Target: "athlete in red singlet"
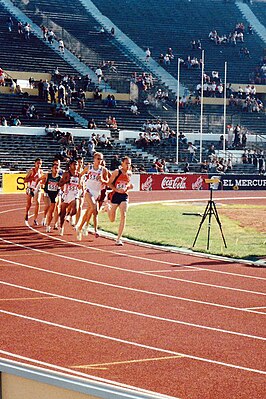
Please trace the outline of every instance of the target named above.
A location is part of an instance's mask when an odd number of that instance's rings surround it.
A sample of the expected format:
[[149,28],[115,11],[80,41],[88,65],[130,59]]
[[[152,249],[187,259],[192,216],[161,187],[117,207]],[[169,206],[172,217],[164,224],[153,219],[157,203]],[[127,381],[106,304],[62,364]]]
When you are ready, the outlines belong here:
[[121,209],[120,210],[120,221],[116,243],[116,244],[120,246],[124,244],[121,240],[122,233],[123,233],[126,221],[126,214],[128,207],[128,191],[134,187],[130,181],[131,175],[131,159],[125,155],[122,159],[121,167],[113,172],[109,181],[108,186],[113,190],[111,201],[111,206],[108,210],[108,215],[111,222],[115,222],[117,208]]
[[35,162],[35,166],[29,171],[24,179],[24,182],[27,183],[27,187],[26,192],[27,198],[26,207],[25,222],[28,226],[28,214],[32,204],[32,200],[36,201],[35,202],[34,223],[34,225],[38,225],[38,223],[37,219],[40,209],[41,188],[41,184],[40,183],[42,179],[43,174],[43,170],[41,169],[42,165],[42,161],[41,158],[36,158]]

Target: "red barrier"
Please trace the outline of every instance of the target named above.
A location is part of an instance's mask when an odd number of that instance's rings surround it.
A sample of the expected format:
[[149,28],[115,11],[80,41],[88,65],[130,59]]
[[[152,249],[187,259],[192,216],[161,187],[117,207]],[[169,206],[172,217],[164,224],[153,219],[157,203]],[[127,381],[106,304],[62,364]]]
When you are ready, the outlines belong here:
[[203,180],[208,176],[197,174],[156,174],[140,174],[140,191],[170,190],[209,190],[209,185]]

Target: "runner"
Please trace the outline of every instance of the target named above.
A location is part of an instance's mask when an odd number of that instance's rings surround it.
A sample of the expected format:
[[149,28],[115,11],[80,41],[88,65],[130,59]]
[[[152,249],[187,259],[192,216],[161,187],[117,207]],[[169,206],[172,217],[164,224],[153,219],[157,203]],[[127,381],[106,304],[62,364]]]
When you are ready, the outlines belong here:
[[128,207],[128,190],[132,189],[134,185],[130,182],[131,176],[131,159],[126,156],[122,158],[121,167],[113,172],[108,184],[112,191],[109,196],[110,197],[111,205],[108,209],[108,216],[111,222],[115,222],[117,208],[121,209],[120,210],[120,222],[116,241],[116,245],[120,246],[124,245],[121,239],[125,226],[126,222],[126,215]]
[[[44,199],[44,210],[43,214],[42,225],[45,226],[47,225],[47,216],[51,203],[51,202],[48,195],[47,196],[44,190],[43,201]],[[56,201],[56,205],[54,211],[54,216],[55,226],[58,220],[61,201],[61,197],[57,197]],[[53,161],[52,165],[57,165],[58,167],[58,173],[60,177],[62,177],[63,171],[60,167],[61,163],[60,159],[56,158]],[[42,181],[42,185],[45,184],[45,179],[43,184],[43,182]]]
[[35,202],[34,223],[35,226],[39,225],[37,220],[40,209],[41,187],[41,182],[43,174],[42,166],[42,162],[41,158],[36,158],[35,162],[35,166],[29,171],[24,179],[24,182],[27,183],[26,195],[27,195],[26,209],[25,220],[25,224],[28,225],[28,219],[29,215],[28,214],[32,204],[32,200],[36,201]]
[[[106,197],[107,191],[107,184],[102,184],[102,186],[100,196],[98,199],[98,206],[99,210],[103,207],[101,206],[107,202],[107,195]],[[108,182],[112,174],[106,167],[106,163],[105,160],[102,160],[101,165],[107,169],[107,172]]]
[[77,201],[79,193],[80,185],[80,179],[78,171],[78,164],[76,160],[71,160],[69,166],[69,170],[63,173],[63,175],[59,183],[59,187],[63,190],[61,207],[60,216],[60,229],[59,233],[62,237],[64,233],[64,223],[67,210],[68,209],[70,213],[70,217],[76,214],[77,206]]
[[59,174],[59,164],[57,163],[53,163],[52,170],[51,172],[46,174],[43,178],[42,180],[42,184],[44,184],[44,198],[45,202],[48,207],[47,214],[46,228],[46,232],[50,232],[51,231],[51,227],[50,225],[53,217],[59,190],[59,182],[61,178]]
[[[58,223],[61,206],[61,202],[62,194],[63,193],[61,189],[59,189],[59,192],[56,200],[56,204],[54,214],[54,229],[57,230],[58,230]],[[59,158],[55,158],[53,162],[53,164],[59,167],[59,175],[61,178],[64,172],[62,168],[60,167],[61,165],[61,161]]]
[[[95,152],[93,159],[93,164],[88,166],[83,170],[82,175],[85,175],[85,198],[88,204],[88,208],[84,216],[80,225],[77,229],[77,239],[80,241],[82,238],[82,229],[85,223],[89,224],[90,219],[93,214],[93,220],[95,236],[97,239],[99,236],[97,229],[98,225],[98,221],[97,217],[98,213],[98,205],[97,200],[100,196],[103,184],[108,184],[108,176],[107,169],[101,165],[103,158],[103,153]],[[87,233],[84,231],[85,235]]]
[[[72,222],[71,220],[71,224],[75,226],[76,230],[80,219],[82,209],[84,202],[84,192],[82,188],[79,191],[79,196],[77,206],[77,212],[75,218],[75,223],[74,220]],[[84,159],[83,157],[79,157],[77,158],[78,166],[78,173],[81,175],[79,176],[84,176],[82,173],[84,169]],[[74,218],[73,216],[72,218]]]

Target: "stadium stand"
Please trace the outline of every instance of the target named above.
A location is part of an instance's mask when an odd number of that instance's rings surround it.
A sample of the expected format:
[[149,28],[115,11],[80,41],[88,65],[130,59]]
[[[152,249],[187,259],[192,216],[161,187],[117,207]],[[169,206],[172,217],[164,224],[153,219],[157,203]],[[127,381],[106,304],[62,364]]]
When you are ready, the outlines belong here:
[[[249,73],[255,68],[257,60],[262,56],[262,42],[257,35],[244,35],[244,45],[252,50],[251,54],[252,58],[243,60],[239,58],[239,48],[243,46],[240,42],[235,46],[228,44],[216,45],[208,39],[209,32],[215,29],[219,35],[228,35],[235,27],[237,23],[242,22],[247,26],[247,21],[243,21],[243,17],[234,3],[217,0],[207,0],[200,2],[181,0],[177,3],[173,2],[165,4],[163,0],[156,1],[148,0],[144,2],[138,1],[133,2],[121,0],[114,2],[110,0],[94,0],[95,5],[115,23],[123,31],[142,48],[150,47],[153,57],[157,60],[161,53],[165,54],[171,47],[176,59],[167,68],[170,73],[177,77],[176,58],[180,57],[184,59],[189,55],[200,58],[201,50],[191,48],[191,41],[200,40],[205,53],[205,65],[206,71],[218,71],[222,78],[224,74],[224,62],[228,61],[228,81],[234,82],[237,78],[238,83],[248,83]],[[188,70],[184,68],[181,76],[184,83],[191,86],[200,80],[200,70],[195,68]]]
[[[162,65],[176,77],[176,61],[177,57],[195,56],[200,59],[201,50],[192,48],[192,40],[200,40],[206,56],[206,70],[210,72],[216,70],[223,79],[223,62],[228,60],[228,81],[246,84],[262,53],[262,42],[257,35],[244,35],[244,44],[251,50],[251,59],[241,59],[238,52],[243,43],[215,45],[208,37],[210,31],[214,29],[220,34],[227,34],[234,29],[237,23],[242,22],[247,26],[235,4],[219,0],[200,2],[179,1],[177,8],[173,3],[164,8],[162,0],[154,4],[149,0],[144,3],[117,0],[115,3],[110,1],[94,0],[95,5],[143,49],[150,48],[154,58],[159,62],[159,55],[172,47],[175,58],[169,65]],[[101,26],[85,9],[79,2],[73,3],[60,0],[56,2],[37,0],[26,2],[15,0],[13,3],[20,7],[37,25],[45,25],[54,27],[58,38],[69,35],[73,39],[73,43],[83,43],[89,51],[84,54],[75,54],[94,70],[104,62],[111,61],[116,70],[108,68],[104,71],[106,81],[119,91],[128,92],[132,75],[140,75],[145,72],[117,43],[111,32],[100,32]],[[74,101],[71,108],[86,119],[94,119],[99,128],[106,127],[106,118],[110,115],[114,116],[118,123],[118,129],[141,130],[146,120],[166,120],[171,130],[176,128],[176,105],[172,98],[163,103],[159,102],[144,106],[142,102],[138,105],[140,114],[132,115],[129,100],[117,100],[115,107],[109,108],[104,101],[96,101],[87,98],[84,109]],[[5,62],[0,66],[4,69],[23,71],[35,71],[29,62],[30,54],[36,55],[37,63],[32,63],[37,72],[53,72],[57,66],[62,74],[77,75],[76,70],[66,63],[64,59],[31,34],[30,41],[23,40],[17,32],[17,21],[15,21],[12,32],[8,31],[7,24],[3,22],[0,42],[5,53]],[[29,120],[21,117],[23,125],[38,126],[55,122],[64,127],[78,126],[72,119],[50,118],[51,104],[32,98],[23,99],[19,97],[0,95],[0,114],[7,117],[11,113],[21,114],[20,110],[26,102],[35,105],[41,118]],[[131,142],[126,145],[119,143],[114,145],[113,150],[131,152],[137,167],[147,167],[154,157],[166,158],[172,163],[175,159],[175,145],[150,149],[151,155],[145,154],[141,157],[142,152],[131,147]],[[264,113],[240,113],[227,107],[227,124],[239,124],[247,128],[251,133],[264,134],[265,118]],[[209,104],[204,105],[203,133],[221,133],[223,124],[223,109],[215,100],[213,105]],[[186,134],[199,132],[200,120],[199,106],[193,104],[180,110],[180,130]],[[192,92],[200,80],[200,69],[182,67],[182,79]],[[7,22],[7,13],[0,4],[1,20]],[[156,80],[152,96],[159,86]],[[112,138],[118,139],[117,130]]]

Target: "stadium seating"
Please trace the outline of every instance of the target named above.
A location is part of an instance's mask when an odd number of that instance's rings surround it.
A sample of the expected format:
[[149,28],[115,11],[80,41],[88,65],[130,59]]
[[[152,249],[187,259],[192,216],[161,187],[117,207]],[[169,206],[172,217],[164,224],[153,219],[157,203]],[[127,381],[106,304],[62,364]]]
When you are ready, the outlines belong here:
[[[228,44],[217,46],[208,39],[209,32],[214,29],[221,35],[230,33],[238,22],[243,22],[247,27],[247,22],[243,21],[243,17],[234,3],[226,3],[220,0],[191,1],[183,0],[176,2],[167,2],[167,7],[164,0],[155,1],[150,0],[144,1],[130,1],[118,0],[114,2],[110,0],[94,0],[95,5],[116,24],[123,31],[142,48],[150,47],[154,59],[158,60],[160,53],[166,53],[168,48],[171,47],[176,57],[185,58],[188,54],[200,58],[201,50],[191,50],[190,42],[194,39],[200,39],[205,53],[205,69],[209,73],[213,70],[218,71],[223,78],[224,74],[224,62],[228,61],[228,81],[236,81],[246,83],[249,78],[249,73],[253,71],[259,58],[261,57],[264,45],[257,35],[245,35],[244,44],[238,43],[236,47]],[[196,82],[200,82],[200,71],[196,69],[182,69],[182,82],[194,88]],[[244,45],[250,49],[252,58],[243,60],[239,58],[239,48]],[[176,59],[167,69],[171,73],[177,77]]]
[[[33,135],[0,134],[0,167],[14,170],[25,171],[31,167],[35,158],[40,156],[44,162],[43,166],[45,170],[48,170],[54,157],[59,154],[60,150],[63,147],[58,142],[47,136]],[[110,167],[110,163],[113,156],[117,154],[120,158],[129,152],[132,159],[132,164],[138,168],[142,166],[147,169],[150,166],[152,157],[124,143],[115,142],[112,149],[97,147],[97,149],[103,153],[108,167]],[[88,141],[88,136],[75,138],[75,145],[77,145],[83,140]],[[85,162],[92,161],[91,157],[88,154],[85,158]],[[48,147],[50,151],[46,151]]]
[[[175,61],[167,69],[176,77],[176,56],[185,58],[189,54],[200,58],[200,51],[190,49],[191,39],[200,39],[206,54],[206,71],[218,70],[222,78],[224,61],[228,60],[228,81],[247,83],[250,72],[255,68],[262,51],[262,43],[256,35],[245,36],[245,46],[252,47],[252,58],[243,60],[239,58],[240,43],[235,47],[228,45],[217,46],[208,40],[210,30],[215,29],[220,33],[228,34],[238,22],[244,21],[237,7],[232,3],[226,4],[220,0],[208,0],[198,3],[179,0],[178,7],[173,2],[164,7],[162,0],[158,0],[155,4],[149,0],[144,3],[137,1],[133,3],[128,1],[94,0],[95,5],[142,48],[150,47],[152,54],[156,60],[161,52],[165,53],[170,46],[174,49]],[[13,2],[22,9],[35,23],[47,25],[52,21],[62,28],[60,33],[68,32],[90,49],[89,56],[82,59],[95,70],[101,60],[116,62],[117,73],[105,73],[108,79],[118,90],[128,88],[132,73],[142,74],[142,69],[119,48],[111,34],[101,34],[99,25],[79,2],[71,3],[60,0],[53,2],[49,0],[33,0],[27,3],[17,0]],[[57,65],[61,73],[76,74],[75,70],[41,41],[32,35],[30,43],[18,36],[15,23],[11,33],[3,23],[0,29],[2,33],[1,43],[7,62],[0,65],[5,69],[34,71],[29,62],[33,49],[37,62],[32,63],[38,72],[52,72]],[[79,109],[77,103],[73,103],[72,109],[87,119],[94,118],[99,128],[105,127],[105,118],[110,115],[115,116],[119,129],[140,129],[145,120],[159,118],[167,121],[170,127],[176,131],[176,112],[174,103],[167,103],[165,108],[139,107],[140,114],[135,116],[129,111],[130,103],[126,101],[117,101],[117,107],[110,109],[101,102],[87,100],[85,109]],[[265,118],[264,114],[239,114],[227,109],[227,123],[239,123],[258,133],[263,133]],[[222,133],[223,113],[222,107],[204,105],[203,132]],[[199,107],[192,106],[189,110],[180,110],[180,130],[186,133],[199,131],[200,125]],[[7,96],[0,96],[0,116],[16,113],[22,105],[23,99]],[[193,90],[200,79],[200,69],[190,70],[182,68],[182,81]],[[50,104],[44,104],[31,97],[28,102],[33,103],[48,124]],[[161,148],[151,155],[174,160],[175,156],[175,148]],[[75,125],[72,121],[58,120],[60,127]],[[42,120],[22,120],[23,124],[37,125]],[[1,4],[2,20],[6,20],[7,15]],[[6,105],[9,112],[5,112],[4,97],[10,97]],[[139,166],[141,159],[139,150],[136,159]],[[14,104],[10,104],[10,98],[14,99]],[[142,161],[151,162],[149,157]],[[12,36],[11,45],[7,44]]]

